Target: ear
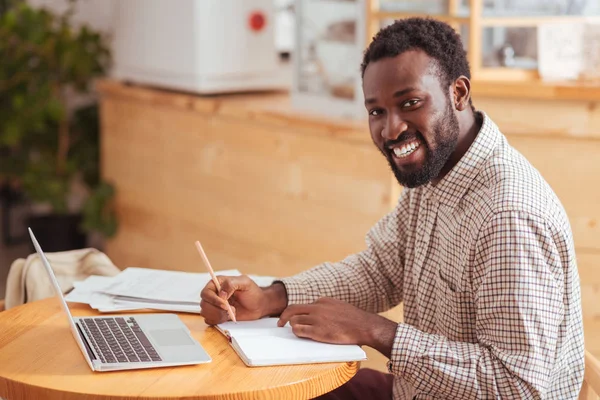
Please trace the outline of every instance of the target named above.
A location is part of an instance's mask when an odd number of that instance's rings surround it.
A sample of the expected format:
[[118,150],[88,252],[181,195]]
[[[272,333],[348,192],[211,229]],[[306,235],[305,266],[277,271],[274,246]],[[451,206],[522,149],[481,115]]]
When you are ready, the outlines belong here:
[[461,76],[454,82],[452,90],[453,90],[454,106],[456,110],[461,111],[465,110],[469,105],[470,94],[471,94],[470,90],[471,86],[468,78],[464,76]]

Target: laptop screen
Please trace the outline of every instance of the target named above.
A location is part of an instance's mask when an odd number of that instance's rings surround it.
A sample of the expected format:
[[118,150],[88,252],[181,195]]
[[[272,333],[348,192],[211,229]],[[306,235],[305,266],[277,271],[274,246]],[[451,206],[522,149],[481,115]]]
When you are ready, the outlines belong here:
[[72,333],[82,352],[88,363],[93,368],[83,342],[76,327],[71,314],[53,270],[50,264],[33,233],[30,227],[28,228],[31,239],[38,254],[47,272],[56,295],[60,300],[62,308],[67,315]]

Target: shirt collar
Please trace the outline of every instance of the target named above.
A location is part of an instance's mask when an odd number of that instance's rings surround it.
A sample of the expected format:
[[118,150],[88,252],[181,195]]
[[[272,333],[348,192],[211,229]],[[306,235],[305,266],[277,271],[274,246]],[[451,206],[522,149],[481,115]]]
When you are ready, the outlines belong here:
[[424,188],[425,196],[430,199],[433,199],[452,208],[454,208],[463,197],[489,157],[491,153],[496,146],[501,134],[497,126],[484,112],[480,112],[483,117],[483,123],[475,139],[467,151],[459,161],[436,186],[429,182]]

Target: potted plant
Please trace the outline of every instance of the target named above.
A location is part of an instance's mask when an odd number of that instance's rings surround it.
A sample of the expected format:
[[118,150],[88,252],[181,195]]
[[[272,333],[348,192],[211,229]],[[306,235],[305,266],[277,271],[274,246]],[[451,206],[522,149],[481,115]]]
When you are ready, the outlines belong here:
[[69,10],[60,16],[43,9],[32,8],[23,2],[15,3],[0,15],[0,155],[0,179],[3,184],[23,193],[34,206],[28,222],[46,251],[62,251],[86,246],[86,233],[97,232],[106,237],[115,235],[117,222],[110,203],[114,193],[113,187],[99,178],[99,130],[98,107],[95,101],[77,105],[91,93],[94,79],[105,74],[110,62],[110,53],[106,42],[102,35],[85,26],[75,27],[71,21],[75,3],[71,0]]

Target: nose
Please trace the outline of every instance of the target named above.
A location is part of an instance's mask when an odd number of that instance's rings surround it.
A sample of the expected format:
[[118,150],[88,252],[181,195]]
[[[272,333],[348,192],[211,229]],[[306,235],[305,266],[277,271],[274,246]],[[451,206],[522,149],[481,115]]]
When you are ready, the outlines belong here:
[[399,138],[408,128],[407,123],[398,116],[393,113],[389,113],[386,120],[386,124],[384,128],[381,133],[384,140],[395,140]]

